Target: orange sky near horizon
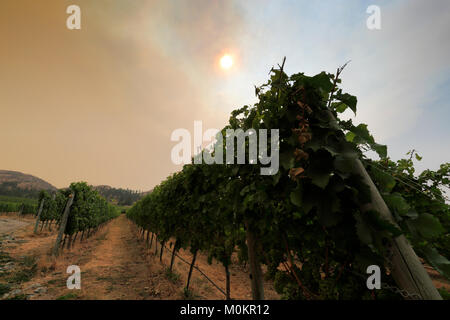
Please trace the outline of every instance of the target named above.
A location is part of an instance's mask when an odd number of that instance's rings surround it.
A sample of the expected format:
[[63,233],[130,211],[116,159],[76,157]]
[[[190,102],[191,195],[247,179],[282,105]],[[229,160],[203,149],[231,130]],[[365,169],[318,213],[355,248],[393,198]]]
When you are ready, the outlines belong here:
[[[429,3],[420,0],[388,1],[379,4],[382,12],[382,30],[369,30],[366,25],[367,4],[357,0],[345,1],[345,5],[337,1],[203,0],[0,0],[0,169],[19,171],[37,176],[61,188],[75,181],[86,181],[91,184],[143,190],[149,190],[182,167],[171,163],[171,150],[177,143],[170,140],[173,130],[184,128],[193,133],[195,119],[203,121],[203,131],[209,128],[221,129],[227,124],[232,110],[255,103],[255,87],[266,82],[271,68],[287,57],[285,68],[287,74],[302,72],[311,76],[324,71],[334,73],[337,67],[351,60],[343,76],[342,89],[358,98],[357,116],[346,114],[355,124],[366,123],[377,142],[388,145],[388,155],[395,160],[403,158],[408,150],[416,149],[423,158],[417,165],[417,173],[427,168],[435,170],[450,157],[450,148],[444,149],[431,142],[444,141],[449,135],[449,79],[448,75],[450,44],[447,40],[450,21],[450,2],[443,0]],[[82,30],[67,30],[67,6],[77,4],[82,10]],[[233,66],[226,70],[220,67],[220,59],[225,53],[233,56]]]
[[[149,190],[170,174],[181,168],[170,163],[170,151],[174,144],[170,139],[171,132],[177,128],[192,130],[194,120],[203,120],[205,127],[222,128],[227,122],[230,109],[211,108],[211,104],[217,103],[206,94],[205,84],[197,81],[203,78],[205,83],[219,81],[221,76],[212,72],[219,47],[229,43],[230,34],[212,25],[207,11],[228,12],[231,20],[235,19],[231,8],[217,2],[192,21],[165,18],[172,8],[162,2],[145,1],[138,5],[128,5],[106,1],[76,1],[82,11],[82,30],[66,29],[66,9],[73,1],[6,0],[0,3],[0,71],[0,143],[3,151],[0,158],[0,169],[19,171],[37,176],[59,187],[66,187],[70,182],[82,180],[94,185],[103,184],[131,189]],[[164,44],[156,22],[162,19],[168,24],[164,29],[185,33],[192,29],[194,48],[183,57],[177,57],[167,53],[168,45]],[[210,27],[209,32],[197,33],[202,24]],[[187,58],[191,61],[191,65],[182,65]]]

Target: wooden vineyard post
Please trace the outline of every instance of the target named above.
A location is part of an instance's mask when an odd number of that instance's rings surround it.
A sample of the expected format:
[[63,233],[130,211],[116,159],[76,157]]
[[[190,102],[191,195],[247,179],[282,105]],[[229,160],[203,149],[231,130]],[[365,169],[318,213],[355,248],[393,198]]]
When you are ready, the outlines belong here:
[[187,292],[189,289],[190,281],[192,274],[193,269],[195,262],[198,250],[196,250],[193,256],[192,262],[190,266],[187,282],[186,289]]
[[150,242],[149,249],[151,249],[154,235],[152,231],[151,239]]
[[[391,275],[399,287],[409,293],[409,295],[416,295],[424,300],[442,300],[442,298],[432,282],[432,281],[415,252],[404,235],[400,235],[394,239],[389,243],[391,253],[387,259],[392,266]],[[367,204],[362,205],[360,209],[364,213],[372,210],[378,212],[380,216],[398,227],[396,222],[374,183],[365,168],[360,159],[356,159],[353,164],[353,173],[362,177],[363,181],[370,189],[371,201]],[[343,68],[339,68],[335,78],[336,82]]]
[[68,200],[61,220],[60,229],[53,250],[53,254],[54,256],[58,256],[59,252],[59,248],[62,237],[65,231],[66,225],[67,225],[68,217],[70,212],[70,208],[72,205],[74,200],[74,196],[75,195],[71,194]]
[[78,231],[75,235],[72,245],[72,247],[73,247],[76,241],[78,235]]
[[163,251],[165,246],[166,241],[163,241],[161,244],[160,257],[160,261],[162,262]]
[[19,216],[20,218],[23,214],[24,208],[24,204],[22,203],[19,210]]
[[34,230],[35,235],[37,232],[38,226],[40,221],[40,217],[42,212],[44,203],[44,199],[42,199],[40,204],[37,216],[35,225]]
[[230,274],[228,265],[225,265],[226,280],[226,300],[231,300],[230,291],[231,291],[230,282]]
[[73,236],[71,233],[68,238],[67,249],[71,250],[69,249],[71,249],[71,245],[73,240]]
[[178,240],[176,240],[174,246],[172,253],[170,267],[170,271],[174,270],[173,269],[173,266],[175,258],[175,256],[178,246]]
[[[391,241],[390,245],[392,253],[391,260],[392,269],[391,271],[393,278],[399,287],[412,295],[414,294],[425,300],[442,300],[442,298],[433,284],[431,279],[413,249],[404,235],[400,235]],[[361,161],[358,159],[355,161],[354,172],[362,177],[365,184],[369,186],[371,195],[371,202],[362,206],[360,211],[365,212],[372,210],[376,211],[385,219],[398,227],[389,209],[384,201],[375,185],[371,179]]]
[[66,242],[67,235],[64,235],[64,238],[62,242],[61,248],[63,249]]
[[245,221],[246,233],[248,252],[248,256],[250,271],[252,294],[253,300],[264,300],[264,285],[262,272],[260,262],[258,258],[257,249],[257,242],[256,237],[249,224],[248,221]]

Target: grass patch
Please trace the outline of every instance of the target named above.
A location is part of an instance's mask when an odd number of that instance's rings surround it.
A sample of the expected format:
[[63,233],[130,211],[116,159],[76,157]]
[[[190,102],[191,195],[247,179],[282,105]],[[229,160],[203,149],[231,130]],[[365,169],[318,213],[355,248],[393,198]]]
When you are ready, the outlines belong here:
[[58,300],[67,300],[76,299],[78,298],[78,294],[74,293],[71,293],[64,295],[57,298],[55,299]]
[[98,241],[106,240],[106,233],[102,234],[104,235],[101,235],[95,239]]
[[[100,276],[96,278],[96,280],[101,281],[112,282],[112,283],[116,282],[117,279],[111,276]],[[129,279],[124,279],[127,280]]]
[[11,288],[8,284],[0,283],[0,296],[4,295],[6,293],[10,292]]
[[28,268],[35,266],[33,265],[36,265],[36,260],[37,260],[35,256],[25,256],[21,258],[20,263],[21,264],[25,267],[29,267]]
[[195,294],[192,290],[190,290],[185,287],[183,290],[183,298],[187,300],[194,300],[198,298],[199,298],[199,296]]
[[62,278],[64,279],[54,279],[47,281],[47,285],[55,285],[57,287],[66,287],[66,279]]
[[165,277],[166,275],[167,279],[173,283],[177,283],[180,279],[180,275],[172,271],[168,268],[166,268],[165,273]]
[[11,278],[11,282],[17,283],[21,283],[30,281],[35,274],[36,272],[36,265],[35,267],[23,269],[24,270],[20,270],[14,274]]
[[9,256],[10,255],[4,252],[0,252],[0,264],[4,264],[8,262],[13,261],[13,259]]
[[0,195],[0,202],[20,203],[25,203],[35,205],[39,204],[37,199],[24,198],[22,197],[17,197]]
[[14,273],[10,279],[10,282],[17,283],[21,283],[30,281],[36,273],[37,272],[37,268],[36,257],[32,256],[26,256],[21,258],[19,262],[20,264],[23,268]]
[[450,292],[448,291],[444,288],[442,288],[438,289],[438,290],[440,294],[444,300],[450,300]]
[[18,295],[11,297],[5,300],[27,300],[27,298],[28,298],[26,294],[21,294],[19,295]]

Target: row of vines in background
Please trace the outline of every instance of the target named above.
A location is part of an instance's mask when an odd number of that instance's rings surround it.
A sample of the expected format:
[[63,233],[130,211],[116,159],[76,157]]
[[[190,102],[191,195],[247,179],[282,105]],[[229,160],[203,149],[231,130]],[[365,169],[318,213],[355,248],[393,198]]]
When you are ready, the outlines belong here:
[[41,214],[38,219],[42,226],[55,221],[59,226],[70,195],[74,197],[70,210],[64,232],[65,236],[63,246],[66,242],[69,248],[76,240],[79,233],[81,233],[81,241],[85,234],[89,236],[103,224],[118,216],[120,214],[114,205],[110,204],[95,190],[84,182],[77,183],[72,183],[69,188],[60,190],[56,193],[50,194],[45,191],[40,192],[39,202],[42,206]]
[[96,191],[90,186],[83,182],[78,183],[72,183],[69,189],[65,191],[66,194],[71,193],[75,195],[73,204],[72,204],[65,232],[68,236],[91,229],[94,229],[99,226],[118,216],[120,214],[116,208],[116,207],[109,203]]
[[24,214],[33,214],[35,213],[37,209],[36,205],[31,204],[27,203],[21,203],[9,202],[11,203],[0,202],[0,213],[5,213],[18,212]]
[[0,197],[0,213],[9,213],[16,212],[24,214],[34,214],[37,209],[37,204],[35,199],[30,199],[19,197],[14,197],[2,195]]
[[[251,260],[266,265],[266,277],[273,279],[276,290],[285,299],[383,299],[402,298],[396,293],[386,289],[371,291],[366,286],[366,270],[369,265],[377,265],[381,267],[383,284],[395,286],[385,258],[389,255],[383,239],[392,239],[401,234],[406,234],[419,255],[444,275],[449,276],[448,232],[450,211],[441,190],[442,185],[448,186],[449,164],[444,164],[438,172],[427,171],[416,177],[411,160],[391,161],[387,156],[387,148],[375,142],[364,123],[356,126],[349,120],[341,120],[340,115],[347,110],[356,111],[357,98],[340,90],[339,69],[336,76],[324,72],[312,77],[299,73],[289,76],[283,72],[284,63],[277,69],[272,69],[270,80],[255,91],[258,101],[254,106],[245,106],[232,112],[229,123],[221,132],[225,138],[226,129],[256,129],[279,129],[280,169],[274,176],[260,176],[261,164],[185,165],[182,170],[169,177],[128,211],[127,216],[142,228],[156,234],[162,246],[170,239],[175,239],[175,250],[188,247],[194,256],[200,250],[223,264],[228,284],[230,275],[228,269],[234,253],[242,263]],[[353,163],[360,158],[395,216],[400,228],[383,219],[377,211],[362,212],[360,206],[371,201],[370,189],[353,169]],[[374,150],[381,158],[377,161],[367,158],[363,153],[368,150]],[[263,288],[252,281],[252,291],[263,298]],[[252,278],[260,277],[261,269],[255,267],[251,272]],[[248,141],[244,141],[248,160]],[[408,187],[406,182],[415,187]]]

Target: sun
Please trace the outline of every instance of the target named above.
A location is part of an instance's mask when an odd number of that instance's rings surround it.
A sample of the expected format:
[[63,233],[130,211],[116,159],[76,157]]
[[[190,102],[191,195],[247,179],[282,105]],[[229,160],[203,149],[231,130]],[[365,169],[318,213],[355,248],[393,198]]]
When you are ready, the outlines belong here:
[[231,56],[227,54],[226,54],[222,56],[220,60],[220,64],[221,68],[226,70],[231,68],[233,65],[233,60]]

